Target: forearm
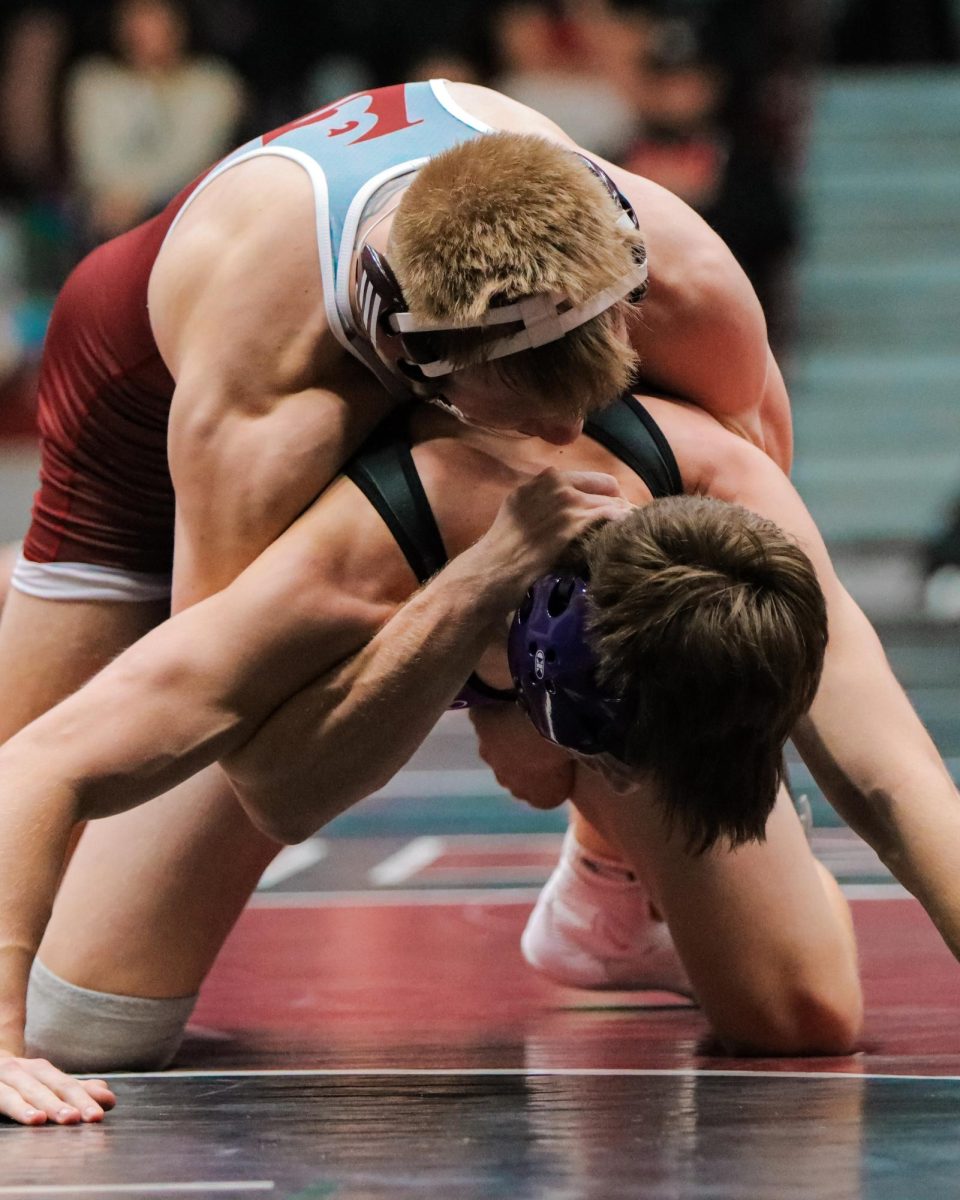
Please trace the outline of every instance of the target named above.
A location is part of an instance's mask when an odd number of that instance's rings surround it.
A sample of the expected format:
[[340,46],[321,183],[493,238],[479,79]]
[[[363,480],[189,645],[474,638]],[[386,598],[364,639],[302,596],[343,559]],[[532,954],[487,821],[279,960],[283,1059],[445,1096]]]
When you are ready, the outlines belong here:
[[[955,956],[960,960],[960,887],[955,866],[960,859],[960,795],[916,716],[905,703],[904,722],[889,743],[880,734],[872,745],[863,744],[863,758],[858,760],[855,744],[845,744],[821,728],[795,732],[795,741],[819,785],[840,815],[871,845],[888,869],[923,905]],[[865,693],[861,702],[871,704],[872,697]]]
[[284,841],[300,841],[345,808],[383,785],[408,759],[461,688],[480,655],[500,629],[516,600],[514,590],[501,584],[480,555],[467,550],[401,608],[359,653],[285,702],[242,749],[222,761],[252,819],[267,833]]
[[57,784],[29,756],[21,755],[9,744],[4,748],[0,770],[0,790],[3,796],[3,820],[0,824],[0,1056],[22,1054],[27,984],[31,966],[50,914],[72,829],[77,819],[76,793],[69,785]]
[[954,954],[960,959],[960,890],[955,867],[960,858],[960,797],[934,745],[887,664],[877,640],[862,614],[857,614],[863,625],[857,645],[848,647],[838,661],[828,662],[815,705],[795,731],[794,740],[812,773],[837,811],[875,850],[897,879],[920,900]]
[[52,909],[71,831],[78,822],[122,811],[157,795],[216,757],[224,735],[222,725],[208,720],[211,710],[192,704],[189,696],[167,691],[137,703],[138,695],[94,683],[20,732],[0,750],[0,793],[3,819],[0,823],[0,1055],[21,1055],[28,974]]

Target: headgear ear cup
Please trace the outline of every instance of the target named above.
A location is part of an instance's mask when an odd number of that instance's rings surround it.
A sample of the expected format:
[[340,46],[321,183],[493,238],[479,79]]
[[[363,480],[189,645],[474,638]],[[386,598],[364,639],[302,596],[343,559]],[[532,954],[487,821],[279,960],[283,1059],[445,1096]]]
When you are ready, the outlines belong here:
[[623,700],[604,692],[597,680],[597,659],[586,637],[588,583],[581,575],[556,571],[541,578],[532,586],[512,621],[508,639],[508,660],[519,702],[542,737],[582,754],[609,753],[626,762],[627,716]]
[[[412,354],[409,340],[392,328],[390,318],[398,313],[408,311],[401,287],[386,258],[375,249],[365,245],[361,250],[357,289],[357,300],[364,331],[381,360],[403,376],[413,391],[432,396],[437,386],[429,383],[415,364],[420,354]],[[425,361],[430,361],[435,355],[430,346],[420,346],[426,353]]]
[[[441,357],[433,333],[452,332],[466,327],[416,319],[411,315],[401,287],[385,256],[366,244],[360,252],[357,285],[357,299],[363,330],[376,357],[391,375],[416,394],[430,399],[442,390],[441,380],[472,362],[489,361],[556,341],[624,298],[636,303],[647,292],[646,251],[637,245],[630,270],[597,293],[576,305],[561,293],[545,293],[491,306],[470,328],[475,331],[493,329],[493,334],[471,357],[453,362]],[[607,173],[585,155],[576,155],[601,182],[621,211],[619,221],[628,228],[640,228],[632,206]]]

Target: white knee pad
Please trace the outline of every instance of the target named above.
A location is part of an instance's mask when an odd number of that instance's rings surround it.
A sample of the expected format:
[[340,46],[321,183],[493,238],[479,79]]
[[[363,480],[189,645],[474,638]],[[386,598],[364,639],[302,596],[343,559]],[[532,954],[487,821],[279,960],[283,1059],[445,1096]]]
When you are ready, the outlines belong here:
[[92,1073],[126,1070],[160,1070],[168,1065],[177,1051],[197,997],[155,999],[108,994],[78,987],[58,977],[39,961],[35,959],[29,982],[25,1041],[27,1057],[47,1057],[56,1067],[71,1073]]

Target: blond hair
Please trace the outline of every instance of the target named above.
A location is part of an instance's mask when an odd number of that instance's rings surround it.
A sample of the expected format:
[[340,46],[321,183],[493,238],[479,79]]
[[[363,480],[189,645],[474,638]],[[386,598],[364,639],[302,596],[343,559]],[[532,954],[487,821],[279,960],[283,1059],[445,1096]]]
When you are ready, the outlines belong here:
[[[533,134],[494,133],[462,143],[436,156],[421,169],[396,211],[389,242],[389,258],[412,315],[420,321],[448,321],[464,330],[429,335],[438,355],[459,365],[480,358],[489,333],[471,329],[491,305],[546,293],[561,293],[579,305],[626,274],[644,249],[640,233],[617,225],[619,209],[602,183],[573,152],[545,138]],[[615,399],[626,389],[638,365],[636,355],[623,337],[624,322],[634,316],[634,307],[625,299],[555,342],[499,359],[491,365],[508,386],[570,411],[588,411]]]
[[660,499],[590,533],[583,546],[590,574],[591,638],[599,656],[601,681],[626,699],[630,716],[630,759],[637,766],[653,773],[665,811],[685,829],[690,845],[704,850],[723,837],[733,844],[761,838],[783,776],[783,746],[795,723],[811,704],[819,684],[827,638],[826,604],[813,567],[805,553],[773,523],[737,506],[697,495]]

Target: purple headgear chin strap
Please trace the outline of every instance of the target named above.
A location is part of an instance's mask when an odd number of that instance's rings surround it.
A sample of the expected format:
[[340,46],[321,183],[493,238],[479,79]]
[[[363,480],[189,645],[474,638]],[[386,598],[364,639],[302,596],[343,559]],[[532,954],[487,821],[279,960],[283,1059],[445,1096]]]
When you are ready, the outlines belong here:
[[[441,388],[441,380],[459,368],[438,353],[431,334],[457,330],[447,322],[416,321],[410,314],[399,283],[384,255],[365,245],[359,259],[357,301],[363,328],[379,361],[412,392],[425,397],[435,396]],[[556,341],[626,297],[639,301],[645,291],[648,271],[645,251],[638,250],[631,269],[605,289],[577,305],[560,292],[527,297],[513,303],[489,308],[474,328],[504,327],[504,332],[487,342],[475,361],[488,361]],[[618,222],[626,231],[640,228],[633,208],[604,170],[584,155],[578,155],[590,171],[602,181],[620,210]]]
[[586,637],[588,584],[582,576],[572,573],[554,572],[540,578],[528,592],[511,625],[508,641],[508,661],[518,700],[540,734],[556,744],[586,755],[608,753],[625,762],[628,724],[624,701],[602,691],[597,680],[597,661]]

